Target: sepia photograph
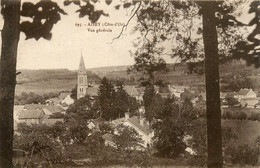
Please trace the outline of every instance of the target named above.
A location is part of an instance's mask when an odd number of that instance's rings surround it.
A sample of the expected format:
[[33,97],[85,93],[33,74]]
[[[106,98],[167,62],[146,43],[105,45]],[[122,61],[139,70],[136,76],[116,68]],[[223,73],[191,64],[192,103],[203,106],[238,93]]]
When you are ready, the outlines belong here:
[[1,0],[0,27],[1,38],[0,75],[0,168],[129,168],[247,168],[260,168],[260,162],[260,1],[256,0]]

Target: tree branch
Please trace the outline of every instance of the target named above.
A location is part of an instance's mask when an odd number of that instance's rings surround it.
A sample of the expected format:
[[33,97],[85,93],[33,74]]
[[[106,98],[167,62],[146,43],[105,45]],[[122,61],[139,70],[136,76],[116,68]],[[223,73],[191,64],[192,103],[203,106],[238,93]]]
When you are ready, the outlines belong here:
[[114,40],[119,39],[122,35],[123,32],[126,27],[127,29],[127,25],[128,26],[130,22],[137,13],[137,12],[140,8],[141,6],[141,2],[140,2],[138,7],[133,14],[129,19],[126,24],[124,24],[121,30],[121,31],[117,37],[113,38],[111,44],[112,44]]

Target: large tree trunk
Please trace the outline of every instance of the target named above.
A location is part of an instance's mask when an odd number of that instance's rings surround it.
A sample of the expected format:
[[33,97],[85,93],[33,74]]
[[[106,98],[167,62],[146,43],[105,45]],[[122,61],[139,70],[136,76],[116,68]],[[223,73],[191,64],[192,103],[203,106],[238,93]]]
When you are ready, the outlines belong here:
[[203,1],[202,3],[203,21],[203,36],[205,55],[205,73],[206,89],[207,121],[207,142],[208,158],[207,163],[208,167],[223,167],[222,148],[221,120],[220,96],[219,77],[219,64],[218,49],[218,45],[215,16],[216,2]]
[[16,68],[17,52],[20,30],[19,26],[20,18],[20,0],[2,0],[1,3],[2,8],[2,12],[4,19],[4,25],[1,33],[2,37],[2,48],[1,52],[0,73],[0,168],[8,168],[12,167],[12,154],[13,154],[12,150],[13,144],[12,146],[13,138],[13,113],[14,99],[16,79]]

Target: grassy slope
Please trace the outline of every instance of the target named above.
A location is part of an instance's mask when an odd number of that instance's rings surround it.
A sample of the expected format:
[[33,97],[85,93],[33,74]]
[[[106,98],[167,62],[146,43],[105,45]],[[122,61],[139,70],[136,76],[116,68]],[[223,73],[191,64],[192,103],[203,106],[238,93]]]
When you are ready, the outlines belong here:
[[[17,95],[23,92],[34,92],[40,94],[51,92],[69,91],[73,88],[74,88],[77,82],[77,72],[75,71],[70,71],[66,69],[60,69],[56,70],[18,70],[22,72],[17,78],[18,83],[16,86],[16,93]],[[89,82],[94,82],[99,83],[100,79],[97,75],[89,71],[87,73]]]
[[247,144],[254,143],[257,137],[260,136],[260,122],[256,121],[240,120],[222,120],[222,126],[226,126],[231,127],[233,131],[237,134],[239,143],[243,144]]

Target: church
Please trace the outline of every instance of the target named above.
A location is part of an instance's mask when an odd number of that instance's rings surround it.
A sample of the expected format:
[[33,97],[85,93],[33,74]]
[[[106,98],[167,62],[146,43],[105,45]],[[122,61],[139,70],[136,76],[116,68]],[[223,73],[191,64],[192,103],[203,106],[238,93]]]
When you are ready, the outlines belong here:
[[[78,72],[77,75],[77,99],[83,98],[84,96],[88,95],[92,97],[94,97],[98,96],[98,93],[99,85],[93,84],[89,85],[89,80],[87,76],[87,73],[83,57],[82,53],[81,55]],[[142,95],[141,91],[138,91],[137,88],[136,89],[134,85],[125,85],[125,89],[127,93],[131,96],[135,98],[139,101],[142,101]]]
[[79,69],[77,75],[77,99],[79,99],[85,96],[87,92],[88,86],[88,81],[87,74],[84,61],[82,54],[81,56],[79,67]]

